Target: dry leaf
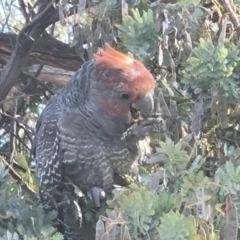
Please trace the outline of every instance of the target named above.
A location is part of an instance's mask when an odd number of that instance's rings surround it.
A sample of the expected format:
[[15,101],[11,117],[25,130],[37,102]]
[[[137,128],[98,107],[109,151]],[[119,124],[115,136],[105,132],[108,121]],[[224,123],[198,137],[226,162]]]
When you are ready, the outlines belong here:
[[185,148],[189,143],[192,138],[192,134],[193,136],[192,132],[191,134],[188,134],[183,137],[180,141],[180,143],[182,146],[182,148]]
[[77,11],[79,15],[83,15],[82,14],[85,10],[86,4],[86,0],[79,0],[78,7],[78,11]]
[[123,18],[129,15],[129,10],[128,3],[124,0],[122,0],[122,16]]
[[196,133],[197,134],[198,134],[202,126],[201,119],[201,115],[203,115],[203,109],[202,105],[204,104],[200,103],[197,103],[197,101],[194,105],[192,118],[191,121],[191,126],[192,132]]
[[204,188],[198,188],[196,191],[196,196],[198,200],[198,202],[196,206],[196,211],[197,217],[201,219],[206,218],[206,214],[205,201],[205,193]]
[[105,229],[104,228],[104,224],[102,220],[100,219],[99,219],[96,225],[96,231],[95,240],[101,240],[102,236],[104,233]]
[[237,239],[238,227],[238,217],[236,205],[232,202],[230,195],[228,195],[226,201],[226,209],[225,207],[226,219],[224,223],[223,223],[220,229],[220,240],[235,240]]
[[224,42],[224,41],[226,37],[226,33],[227,25],[228,17],[227,15],[223,17],[222,20],[222,28],[220,34],[219,33],[218,43]]
[[62,0],[59,5],[58,10],[59,8],[59,20],[62,26],[65,26],[67,22],[66,15],[67,17],[67,7],[66,9],[67,2],[66,0]]
[[112,219],[108,221],[106,221],[106,229],[109,233],[109,239],[114,240],[116,239],[116,226],[117,228],[116,224],[113,224],[111,220],[116,220],[117,218],[117,214],[114,210],[110,212],[109,215],[109,219]]
[[218,117],[222,128],[226,128],[228,124],[227,107],[227,102],[226,98],[222,97],[224,96],[219,96],[218,103]]
[[151,191],[155,192],[157,191],[159,186],[159,182],[161,177],[158,171],[157,172],[153,174],[151,182],[150,189]]
[[206,236],[206,239],[209,240],[209,226],[206,222],[202,221],[203,222],[200,222],[201,229],[205,232]]
[[163,153],[155,153],[151,155],[150,158],[146,159],[146,163],[148,164],[152,164],[160,162],[164,162],[167,158],[165,154]]
[[128,227],[127,226],[126,224],[124,227],[124,230],[122,240],[131,240],[131,239]]
[[109,240],[109,234],[110,233],[106,232],[102,235],[101,240]]
[[159,90],[157,94],[157,98],[159,101],[160,108],[160,112],[163,118],[169,118],[171,117],[171,113],[166,103],[163,95],[161,91]]
[[225,97],[223,97],[222,93],[222,89],[217,87],[213,87],[212,90],[212,99],[211,108],[212,114],[213,114],[217,113],[218,117],[218,119],[222,128],[226,128],[228,124],[227,107],[227,101]]
[[238,102],[235,107],[233,111],[230,116],[230,118],[231,120],[236,119],[234,120],[239,121],[240,119],[240,99],[239,97]]
[[200,227],[198,231],[198,239],[201,240],[207,240],[210,238],[208,238],[206,233],[202,227]]
[[9,92],[6,98],[3,102],[2,107],[3,105],[3,111],[6,112],[12,109],[15,105],[15,99],[13,99],[16,95],[18,92],[18,90],[14,85]]
[[159,48],[158,61],[158,65],[161,66],[162,66],[163,60],[163,52],[161,43],[159,44]]

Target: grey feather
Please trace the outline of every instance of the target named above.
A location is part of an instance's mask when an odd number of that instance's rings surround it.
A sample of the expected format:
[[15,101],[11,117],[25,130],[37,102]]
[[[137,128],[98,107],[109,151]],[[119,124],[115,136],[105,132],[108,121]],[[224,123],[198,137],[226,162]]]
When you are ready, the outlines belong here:
[[82,220],[81,211],[77,203],[78,196],[75,194],[73,184],[83,191],[87,191],[93,188],[93,197],[96,204],[100,203],[96,196],[100,198],[102,193],[101,189],[105,191],[111,190],[113,186],[113,176],[115,172],[121,175],[128,174],[138,175],[138,159],[143,158],[145,153],[139,146],[138,139],[134,138],[121,139],[122,135],[127,129],[127,124],[126,119],[114,119],[103,111],[98,105],[98,95],[92,93],[92,86],[96,83],[95,74],[94,63],[90,61],[82,65],[82,66],[64,87],[48,102],[39,119],[36,128],[36,132],[33,149],[37,164],[37,169],[39,180],[41,200],[46,210],[55,209],[59,211],[59,217],[64,224],[64,232],[66,239],[71,240],[80,239],[81,233],[80,229]]

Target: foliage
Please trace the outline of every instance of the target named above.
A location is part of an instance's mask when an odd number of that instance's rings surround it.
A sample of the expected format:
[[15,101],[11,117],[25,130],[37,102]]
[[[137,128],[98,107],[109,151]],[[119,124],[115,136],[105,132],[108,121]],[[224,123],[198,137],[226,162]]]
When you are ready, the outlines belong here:
[[[192,89],[199,88],[203,90],[207,90],[214,86],[218,84],[222,86],[224,90],[228,91],[226,95],[229,95],[235,97],[237,96],[236,87],[237,85],[232,77],[234,68],[238,65],[239,60],[239,51],[237,47],[232,43],[225,42],[226,44],[222,43],[218,44],[215,47],[211,39],[200,39],[200,43],[197,47],[193,49],[193,54],[188,60],[189,65],[186,69],[185,79],[181,80],[185,83],[191,84]],[[223,45],[227,45],[226,47]]]
[[[188,219],[184,216],[178,213],[176,213],[172,211],[170,211],[161,218],[162,223],[159,227],[160,237],[162,239],[190,239],[194,239],[196,234],[196,229],[194,225],[194,222]],[[171,229],[171,231],[168,230]]]
[[128,16],[124,18],[122,24],[116,25],[119,30],[119,36],[124,43],[124,45],[130,52],[135,53],[138,58],[142,59],[151,58],[151,55],[157,50],[156,46],[158,42],[158,36],[155,29],[154,18],[152,10],[148,8],[148,11],[143,11],[142,17],[140,14],[138,9],[131,9],[132,16]]
[[34,201],[29,194],[23,194],[23,190],[20,186],[17,181],[12,178],[8,170],[2,161],[0,163],[0,199],[1,203],[0,210],[0,231],[1,239],[6,240],[14,239],[18,240],[23,239],[27,239],[36,240],[41,238],[55,240],[59,240],[63,239],[60,233],[56,233],[55,234],[56,230],[53,226],[53,222],[56,218],[56,212],[53,212],[46,215],[38,201]]
[[[103,234],[108,231],[107,225],[115,226],[115,230],[119,235],[123,234],[122,229],[118,224],[124,224],[128,226],[129,233],[132,239],[202,239],[203,234],[210,239],[219,239],[223,236],[224,216],[230,221],[229,225],[234,226],[232,234],[236,235],[238,226],[237,207],[240,202],[238,189],[239,154],[239,149],[236,149],[231,159],[222,166],[217,168],[215,175],[211,177],[205,176],[202,170],[203,162],[199,161],[197,156],[190,165],[178,170],[177,174],[171,174],[175,162],[169,163],[155,172],[150,180],[138,185],[134,183],[127,188],[115,189],[113,199],[108,201],[108,218],[102,218],[101,233]],[[179,154],[183,151],[180,147],[177,151],[172,144],[172,148],[175,154]],[[111,218],[112,213],[121,217]],[[162,150],[160,154],[169,152],[167,148],[166,151]],[[238,167],[234,169],[233,164],[235,163]],[[230,202],[231,210],[227,207]],[[220,211],[220,206],[225,212]],[[198,161],[197,165],[194,161]],[[160,174],[163,170],[164,174]],[[151,186],[159,186],[154,188]],[[218,233],[220,228],[220,236]]]
[[[153,228],[154,225],[159,223],[159,217],[165,212],[169,211],[172,205],[172,200],[168,194],[157,195],[145,188],[139,188],[136,184],[132,184],[129,188],[124,190],[120,189],[115,191],[113,200],[108,201],[108,207],[113,210],[118,214],[118,213],[122,212],[122,217],[127,219],[125,219],[126,222],[130,222],[128,226],[129,227],[130,235],[136,239],[142,239],[137,237],[139,233],[144,235],[148,233],[149,230]],[[156,221],[151,221],[156,218]]]

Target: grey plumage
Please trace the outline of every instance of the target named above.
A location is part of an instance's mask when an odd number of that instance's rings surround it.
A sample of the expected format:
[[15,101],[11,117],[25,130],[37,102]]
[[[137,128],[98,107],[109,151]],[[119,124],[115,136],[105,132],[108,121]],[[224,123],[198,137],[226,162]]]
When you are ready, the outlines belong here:
[[[147,133],[139,135],[135,134],[128,136],[125,140],[121,139],[122,135],[130,125],[132,120],[130,114],[130,110],[121,117],[109,114],[103,106],[107,106],[103,100],[112,96],[113,102],[118,95],[117,90],[112,91],[116,86],[109,86],[109,82],[105,81],[99,82],[98,78],[105,71],[102,67],[97,70],[94,60],[85,63],[82,66],[65,86],[48,102],[37,123],[33,152],[37,162],[37,169],[39,181],[41,199],[44,207],[48,211],[54,209],[59,210],[59,217],[63,224],[63,231],[66,239],[71,240],[82,239],[80,227],[82,218],[81,214],[81,210],[77,202],[77,197],[74,191],[73,185],[84,191],[92,189],[95,193],[99,191],[99,196],[102,188],[105,191],[111,190],[113,186],[113,176],[114,172],[121,175],[128,174],[137,175],[138,171],[138,160],[144,157],[146,151],[142,146]],[[125,100],[120,99],[115,101],[123,106]],[[154,106],[146,106],[152,109]],[[113,73],[119,73],[114,70]]]

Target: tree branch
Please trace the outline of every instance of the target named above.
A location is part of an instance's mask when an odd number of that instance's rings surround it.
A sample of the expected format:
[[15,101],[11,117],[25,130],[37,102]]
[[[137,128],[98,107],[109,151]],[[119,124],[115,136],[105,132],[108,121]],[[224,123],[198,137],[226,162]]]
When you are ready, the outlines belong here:
[[220,0],[220,4],[221,3],[223,7],[226,12],[227,13],[228,13],[231,20],[233,24],[237,34],[238,38],[239,41],[240,39],[240,25],[238,17],[236,13],[236,9],[235,8],[229,0]]
[[[50,15],[47,22],[48,26],[58,21],[59,21],[59,9],[57,8],[55,8],[51,15],[51,17]],[[67,15],[68,16],[70,16],[76,13],[78,9],[78,8],[77,4],[76,6],[74,6],[70,8],[69,9]]]
[[[16,139],[15,135],[16,137],[17,127],[17,122],[12,118],[10,122],[10,124],[11,132],[14,134],[10,134],[10,153],[8,161],[11,165],[12,164],[16,149]],[[15,119],[17,112],[17,103],[18,103],[17,99],[14,100],[15,104],[14,102],[14,107],[12,111],[13,116]]]
[[[70,48],[69,45],[62,42],[56,39],[50,35],[42,35],[38,40],[34,46],[31,53],[28,57],[27,62],[34,64],[48,65],[56,68],[67,69],[65,70],[75,71],[80,68],[83,62],[81,58],[77,54],[74,48]],[[0,33],[0,56],[7,58],[12,54],[13,48],[12,46],[16,44],[17,40],[17,35],[11,34]],[[87,50],[86,52],[86,58],[87,56]]]
[[54,95],[54,92],[45,84],[37,78],[34,76],[25,72],[23,72],[22,75],[28,78],[29,78],[34,81],[38,83],[41,87],[52,95]]
[[[4,126],[0,126],[0,128],[4,129],[6,132],[7,133],[9,133],[15,136],[16,139],[22,144],[23,144],[24,147],[30,151],[31,150],[24,142],[19,136],[15,134],[10,130],[8,129]],[[33,139],[30,138],[29,140],[31,141]],[[28,133],[27,130],[26,133]],[[7,155],[6,157],[8,157]]]
[[2,72],[0,84],[0,101],[4,100],[8,94],[10,90],[17,80],[21,72],[24,65],[26,64],[28,57],[37,41],[48,25],[49,27],[49,21],[48,19],[52,16],[55,11],[53,7],[54,0],[50,2],[46,1],[39,7],[39,11],[38,13],[31,22],[27,23],[19,34],[15,46],[15,48],[7,64],[4,68]]
[[24,187],[33,198],[34,200],[38,200],[36,196],[36,192],[26,183],[23,179],[16,171],[4,158],[0,156],[0,160],[4,162],[7,167],[8,167],[12,174],[13,178],[23,183],[23,189]]
[[34,11],[32,11],[30,12],[31,9],[33,9],[33,7],[32,3],[28,0],[18,0],[20,8],[21,11],[23,15],[26,20],[26,22],[29,22],[30,18],[31,17],[35,16],[35,15]]
[[24,123],[20,120],[8,114],[0,112],[0,114],[14,120],[20,124],[24,129],[24,130],[29,132],[30,134],[34,134],[35,130],[33,129],[29,126]]
[[[51,8],[53,8],[53,4],[55,1],[56,0],[52,0],[46,7],[43,11],[36,15],[32,21],[26,24],[20,32],[18,36],[18,40],[20,44],[22,38],[25,36],[31,38],[31,35],[28,35],[27,33],[38,24],[41,25],[41,21],[46,17],[46,15]],[[44,27],[40,27],[44,29],[46,28]]]
[[[8,94],[12,86],[14,85],[18,78],[20,73],[21,73],[22,69],[25,64],[30,53],[36,41],[40,36],[44,30],[46,28],[43,28],[42,24],[43,20],[44,15],[40,13],[40,14],[35,17],[30,23],[26,24],[22,31],[19,33],[18,40],[15,45],[15,48],[7,64],[4,68],[2,72],[0,84],[0,101],[4,100]],[[49,4],[46,9],[47,10],[42,10],[45,15],[49,9]],[[51,1],[51,5],[52,3],[54,1]],[[38,22],[40,20],[42,20],[42,21]],[[25,32],[28,31],[28,33]],[[35,20],[37,19],[38,21]]]

